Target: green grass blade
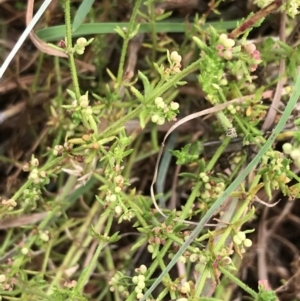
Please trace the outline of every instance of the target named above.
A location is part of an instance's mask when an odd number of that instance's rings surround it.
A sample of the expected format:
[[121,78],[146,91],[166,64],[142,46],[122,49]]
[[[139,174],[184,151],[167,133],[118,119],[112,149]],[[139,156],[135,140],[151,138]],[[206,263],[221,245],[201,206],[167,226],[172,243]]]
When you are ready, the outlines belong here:
[[146,292],[143,297],[140,301],[145,301],[150,295],[153,291],[160,283],[164,277],[178,261],[178,259],[185,251],[191,243],[199,234],[205,225],[213,215],[220,207],[230,195],[231,193],[235,191],[242,182],[251,171],[258,164],[262,157],[268,150],[271,147],[279,133],[280,133],[288,120],[296,104],[300,95],[300,75],[298,75],[294,88],[293,92],[289,100],[281,118],[269,138],[256,156],[234,181],[233,181],[225,191],[215,202],[200,221],[196,227],[192,232],[189,237],[181,247],[168,265],[158,277],[152,285]]
[[[122,28],[124,27],[128,27],[129,23],[90,23],[86,24],[81,24],[76,31],[72,34],[74,37],[90,35],[99,34],[116,33],[114,29],[118,26]],[[39,38],[47,42],[56,41],[65,38],[65,25],[60,25],[39,30],[36,33]],[[183,21],[181,22],[158,22],[156,25],[156,32],[171,32],[178,33],[187,31],[193,24],[188,24]],[[202,26],[205,28],[210,25],[216,28],[227,30],[235,28],[237,21],[226,21],[222,22],[209,22]],[[151,23],[142,23],[140,25],[139,32],[142,33],[151,32],[152,30]]]
[[89,12],[95,0],[83,0],[77,11],[75,16],[74,19],[72,27],[72,32],[75,32],[80,26],[83,22],[85,18]]

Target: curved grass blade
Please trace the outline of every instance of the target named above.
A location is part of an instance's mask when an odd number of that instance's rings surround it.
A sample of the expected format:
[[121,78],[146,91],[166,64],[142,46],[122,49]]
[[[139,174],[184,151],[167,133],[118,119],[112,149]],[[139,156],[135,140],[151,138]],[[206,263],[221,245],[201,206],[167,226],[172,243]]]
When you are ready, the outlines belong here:
[[[75,37],[88,35],[99,34],[116,33],[115,30],[117,26],[122,27],[128,27],[129,23],[94,23],[82,24],[71,34]],[[60,40],[65,37],[65,25],[60,25],[38,30],[36,33],[39,38],[47,42]],[[173,32],[177,33],[184,32],[189,29],[192,24],[188,24],[183,21],[181,22],[158,22],[155,29],[157,33],[164,32]],[[235,28],[237,21],[226,21],[222,22],[209,22],[202,26],[205,28],[211,25],[216,28],[222,28],[223,30],[227,30]],[[143,33],[152,32],[152,23],[141,23],[139,29],[139,33]]]
[[75,15],[72,27],[72,32],[75,32],[80,26],[83,22],[85,18],[89,12],[95,0],[83,0],[78,9]]
[[178,259],[185,251],[195,238],[197,237],[204,226],[229,196],[241,184],[251,171],[259,162],[263,156],[273,144],[276,138],[284,127],[290,116],[297,102],[300,95],[300,75],[298,75],[295,84],[293,88],[293,92],[281,117],[278,123],[269,138],[259,152],[244,170],[240,174],[229,186],[225,191],[215,202],[200,221],[196,227],[192,232],[189,237],[174,256],[171,261],[154,282],[150,288],[146,291],[143,297],[140,301],[145,301],[150,295],[153,291],[160,283],[164,277],[178,261]]

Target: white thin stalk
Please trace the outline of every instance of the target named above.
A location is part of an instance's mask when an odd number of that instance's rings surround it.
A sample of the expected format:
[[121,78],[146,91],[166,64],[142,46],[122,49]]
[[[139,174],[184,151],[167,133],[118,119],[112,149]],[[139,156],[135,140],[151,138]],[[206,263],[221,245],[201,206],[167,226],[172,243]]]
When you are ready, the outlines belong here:
[[27,37],[41,17],[49,5],[52,1],[53,0],[45,0],[27,27],[22,34],[10,53],[9,54],[2,65],[0,69],[0,80],[12,60],[24,42]]

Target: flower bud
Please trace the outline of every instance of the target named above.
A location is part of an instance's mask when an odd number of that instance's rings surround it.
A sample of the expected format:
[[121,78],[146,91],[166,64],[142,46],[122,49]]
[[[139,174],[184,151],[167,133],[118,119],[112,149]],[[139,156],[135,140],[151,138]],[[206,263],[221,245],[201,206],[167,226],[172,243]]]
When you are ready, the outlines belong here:
[[161,97],[156,97],[154,101],[156,105],[158,105],[162,103],[163,103],[163,98]]
[[42,241],[47,242],[49,241],[49,237],[48,233],[44,232],[42,232],[42,234],[41,232],[39,236]]
[[145,265],[141,265],[140,267],[140,271],[143,275],[144,274],[147,272],[147,267]]
[[90,106],[89,105],[86,109],[85,113],[87,114],[85,115],[92,115],[93,113],[92,107]]
[[151,117],[151,121],[154,123],[157,123],[159,119],[159,116],[156,114]]
[[132,278],[132,282],[135,284],[139,283],[138,282],[138,278],[139,277],[135,276]]
[[29,253],[29,249],[27,247],[23,247],[21,250],[21,252],[23,255],[27,255]]
[[0,283],[2,283],[6,281],[6,276],[4,274],[0,274]]
[[158,125],[163,125],[165,122],[165,118],[161,117],[160,117],[157,122]]
[[152,254],[154,251],[154,247],[152,245],[148,245],[147,248],[148,252]]
[[291,149],[290,156],[293,160],[297,160],[300,156],[300,150],[298,149],[293,149],[292,151]]
[[251,54],[252,53],[256,50],[256,48],[255,44],[251,43],[244,45],[244,47],[247,53]]
[[225,50],[223,53],[223,57],[227,60],[231,60],[233,56],[232,53],[232,51],[230,50]]
[[191,254],[189,258],[190,261],[192,262],[196,262],[198,259],[198,255],[196,254]]
[[139,281],[137,285],[140,289],[144,289],[145,287],[145,282],[141,281]]
[[77,54],[82,55],[84,52],[85,48],[83,47],[81,48],[76,48],[75,50]]
[[83,108],[84,108],[88,107],[89,103],[88,97],[85,93],[85,95],[81,95],[79,99],[80,106]]
[[30,164],[32,165],[30,166],[35,166],[35,167],[39,166],[39,160],[36,158],[32,158]]
[[121,215],[123,211],[121,206],[116,206],[115,208],[115,212],[119,217]]
[[145,281],[145,276],[143,275],[138,275],[138,280],[141,281]]
[[174,62],[178,64],[181,62],[182,58],[178,53],[177,51],[173,51],[172,53],[171,51],[170,58],[173,62]]
[[282,147],[283,148],[283,152],[288,155],[289,154],[291,153],[293,147],[291,143],[284,143]]
[[223,44],[228,38],[227,34],[224,33],[220,35],[219,37],[219,41],[223,46]]
[[237,233],[238,238],[242,241],[244,241],[246,238],[246,236],[244,232],[240,231]]
[[173,111],[178,110],[179,106],[179,103],[175,102],[171,102],[170,107],[171,105],[171,108]]
[[252,241],[250,239],[246,239],[243,241],[243,245],[248,248],[249,247],[253,246],[252,245]]
[[235,41],[233,39],[229,39],[229,38],[223,42],[224,47],[228,49],[232,48],[235,44]]
[[87,42],[86,38],[82,37],[81,37],[77,39],[76,44],[81,47],[84,47],[85,46]]
[[237,235],[234,235],[233,237],[233,241],[236,245],[240,245],[242,242]]

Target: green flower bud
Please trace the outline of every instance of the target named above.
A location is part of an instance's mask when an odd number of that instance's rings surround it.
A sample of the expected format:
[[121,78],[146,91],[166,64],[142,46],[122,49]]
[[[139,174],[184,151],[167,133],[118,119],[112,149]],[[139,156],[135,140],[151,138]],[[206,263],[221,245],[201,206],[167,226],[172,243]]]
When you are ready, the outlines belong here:
[[230,50],[225,50],[223,53],[223,57],[227,60],[231,60],[233,56],[232,51]]
[[116,188],[115,186],[115,193],[120,193],[122,191],[121,187],[117,186]]
[[119,286],[118,287],[118,291],[121,293],[125,291],[125,287],[121,285]]
[[157,122],[158,125],[163,125],[165,122],[165,118],[161,117],[160,117]]
[[219,44],[220,42],[223,46],[223,44],[228,38],[227,34],[223,33],[219,36]]
[[243,245],[248,248],[249,247],[253,246],[252,245],[252,241],[250,239],[246,239],[243,241]]
[[2,283],[6,281],[6,276],[4,274],[0,274],[0,283]]
[[185,264],[186,262],[186,258],[185,257],[181,255],[178,260],[179,262]]
[[225,48],[231,48],[235,45],[235,41],[232,39],[228,39],[230,38],[226,39],[227,40],[223,41],[223,44]]
[[225,86],[229,83],[228,82],[227,79],[221,79],[220,84],[220,85]]
[[171,108],[173,111],[178,110],[179,106],[179,103],[175,102],[171,102],[170,107],[171,105]]
[[206,262],[206,257],[204,255],[200,255],[199,258],[199,262],[203,264],[207,263]]
[[190,291],[190,284],[187,282],[185,282],[181,288],[181,292],[185,294],[189,293]]
[[49,236],[46,232],[42,232],[42,234],[41,232],[39,236],[40,238],[40,239],[46,242],[50,241],[49,240]]
[[145,265],[141,265],[140,267],[140,271],[143,275],[144,274],[147,272],[147,267]]
[[30,164],[32,165],[30,166],[35,166],[35,167],[39,166],[39,160],[36,158],[32,158]]
[[158,117],[160,116],[156,114],[151,117],[151,121],[154,123],[157,123],[160,117]]
[[145,282],[141,281],[139,281],[137,285],[140,289],[144,289],[145,287]]
[[210,184],[209,183],[205,183],[205,189],[210,190],[212,188]]
[[93,110],[92,110],[91,106],[88,106],[86,109],[85,114],[88,115],[92,115],[93,114]]
[[89,103],[88,97],[85,93],[85,95],[81,95],[79,99],[79,103],[82,108],[84,108],[88,107]]
[[190,261],[192,262],[196,262],[198,259],[198,255],[196,254],[191,254],[189,258]]
[[142,292],[142,291],[137,285],[135,288],[135,291],[137,294]]
[[199,174],[199,176],[202,180],[204,176],[205,177],[206,177],[206,173],[202,172]]
[[123,210],[121,206],[116,206],[115,209],[115,213],[119,216],[122,214]]
[[298,149],[293,149],[292,151],[291,149],[290,156],[293,160],[297,160],[300,156],[300,150]]
[[202,178],[203,182],[206,183],[209,181],[209,177],[207,176],[206,176]]
[[288,155],[290,154],[293,148],[292,144],[290,143],[284,143],[282,147],[283,148],[283,152]]
[[29,249],[27,247],[23,247],[21,250],[21,252],[23,255],[27,255],[29,253]]
[[76,44],[81,47],[84,47],[85,46],[87,42],[86,38],[82,37],[81,37],[77,39]]
[[244,232],[240,231],[237,233],[238,238],[242,241],[244,241],[246,238],[246,236]]
[[139,281],[145,281],[145,276],[143,275],[139,275],[137,276]]
[[85,48],[83,47],[81,48],[76,48],[75,50],[77,54],[82,55],[84,52]]
[[161,97],[156,97],[154,101],[156,105],[158,105],[162,103],[163,103],[163,98]]
[[233,241],[236,245],[240,245],[242,242],[237,235],[234,235],[233,237]]
[[173,62],[174,62],[178,64],[181,62],[182,58],[178,53],[177,51],[173,51],[172,53],[171,51],[170,58]]
[[154,251],[154,247],[152,245],[148,245],[147,248],[148,252],[152,254]]

